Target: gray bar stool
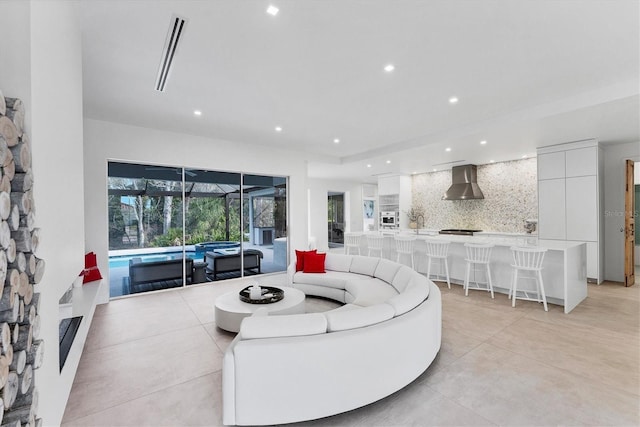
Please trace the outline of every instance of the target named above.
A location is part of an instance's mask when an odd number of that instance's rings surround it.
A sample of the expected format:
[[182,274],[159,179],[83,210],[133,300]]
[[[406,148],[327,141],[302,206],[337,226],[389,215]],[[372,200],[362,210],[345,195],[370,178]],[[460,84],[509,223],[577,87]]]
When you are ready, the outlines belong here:
[[[509,292],[509,296],[512,300],[512,307],[515,307],[516,299],[543,302],[544,310],[548,311],[545,291],[541,272],[545,253],[548,249],[533,247],[511,247],[513,258],[513,264],[511,265],[514,269],[513,281]],[[517,296],[517,285],[519,279],[532,280],[536,281],[536,290],[520,290],[522,296]],[[536,293],[535,299],[528,294],[534,292]],[[526,272],[532,272],[530,276],[526,276]],[[519,276],[519,272],[525,273],[525,275]]]
[[[465,290],[465,295],[468,296],[469,289],[489,291],[491,295],[491,298],[494,298],[494,293],[491,278],[490,263],[491,253],[494,246],[493,244],[479,244],[465,243],[466,255],[466,270],[464,286]],[[475,286],[470,287],[470,274],[472,266],[474,271],[474,276],[477,271],[475,266],[484,266],[484,270],[487,278],[487,282],[482,282],[474,281]],[[483,287],[479,285],[486,285]]]

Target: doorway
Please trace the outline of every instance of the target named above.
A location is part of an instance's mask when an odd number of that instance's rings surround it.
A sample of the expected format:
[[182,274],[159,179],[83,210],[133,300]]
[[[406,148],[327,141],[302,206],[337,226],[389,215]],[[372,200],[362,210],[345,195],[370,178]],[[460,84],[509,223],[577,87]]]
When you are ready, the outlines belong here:
[[625,235],[625,286],[633,286],[640,270],[640,236],[635,231],[635,223],[640,211],[640,162],[634,162],[627,159],[626,166],[625,216],[625,223],[624,227]]
[[341,192],[329,192],[328,195],[327,216],[328,220],[328,244],[329,248],[343,247],[344,243],[344,233],[345,229],[344,218],[345,215],[344,210],[344,206],[345,194]]

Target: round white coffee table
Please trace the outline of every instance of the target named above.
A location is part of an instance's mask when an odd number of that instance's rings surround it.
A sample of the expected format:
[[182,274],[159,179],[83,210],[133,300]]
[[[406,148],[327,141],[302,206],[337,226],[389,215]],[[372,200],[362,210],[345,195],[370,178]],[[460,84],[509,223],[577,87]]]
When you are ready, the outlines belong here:
[[278,302],[267,304],[257,304],[245,303],[240,300],[238,291],[230,292],[222,295],[215,300],[215,321],[217,326],[222,329],[232,332],[239,332],[241,322],[243,318],[250,316],[259,309],[266,309],[269,315],[276,314],[300,314],[305,313],[305,294],[301,291],[292,287],[276,286],[284,291],[284,298]]

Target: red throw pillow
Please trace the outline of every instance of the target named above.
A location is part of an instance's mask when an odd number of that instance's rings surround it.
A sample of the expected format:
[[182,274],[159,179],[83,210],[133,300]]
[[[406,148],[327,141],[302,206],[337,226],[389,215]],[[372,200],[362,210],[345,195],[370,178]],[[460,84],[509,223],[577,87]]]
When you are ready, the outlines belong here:
[[314,254],[318,252],[315,248],[314,250],[308,251],[303,251],[295,250],[296,256],[296,272],[305,270],[304,269],[304,259],[305,254],[309,253],[313,253]]
[[325,273],[325,263],[326,253],[306,253],[304,256],[304,260],[303,273]]

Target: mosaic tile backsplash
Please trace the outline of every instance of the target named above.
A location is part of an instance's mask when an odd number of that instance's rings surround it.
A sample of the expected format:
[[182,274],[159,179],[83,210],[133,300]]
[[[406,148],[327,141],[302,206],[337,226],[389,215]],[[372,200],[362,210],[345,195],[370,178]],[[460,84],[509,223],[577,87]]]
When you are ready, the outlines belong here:
[[451,170],[414,175],[412,177],[412,203],[422,205],[425,209],[425,226],[420,228],[435,229],[452,228],[479,229],[487,231],[524,233],[524,220],[537,218],[537,159],[528,159],[477,166],[478,185],[483,192],[485,198],[481,200],[460,200],[450,201],[441,199],[443,194],[451,184]]

